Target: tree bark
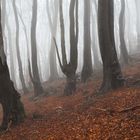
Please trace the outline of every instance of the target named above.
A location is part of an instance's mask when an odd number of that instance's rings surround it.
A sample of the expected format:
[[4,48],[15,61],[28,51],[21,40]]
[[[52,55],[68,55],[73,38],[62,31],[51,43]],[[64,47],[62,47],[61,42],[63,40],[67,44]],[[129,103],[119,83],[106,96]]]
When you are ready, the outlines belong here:
[[137,22],[136,24],[137,32],[137,50],[140,50],[140,14],[139,16],[140,11],[139,6],[140,8],[140,1],[139,0],[135,0],[136,6]]
[[128,64],[129,62],[129,57],[128,52],[125,41],[125,0],[121,0],[121,10],[119,20],[119,27],[120,41],[120,53],[121,59],[123,64]]
[[119,63],[115,47],[114,30],[114,4],[113,0],[99,0],[98,3],[98,23],[99,39],[101,55],[103,63],[103,80],[102,85],[100,89],[100,93],[105,93],[110,90],[112,89],[116,89],[124,85],[124,81]]
[[[100,70],[102,67],[101,61],[99,59],[100,55],[99,57],[97,42],[96,41],[96,33],[97,29],[96,31],[97,26],[96,25],[97,21],[97,17],[96,19],[94,15],[93,13],[93,11],[91,15],[92,19],[92,49],[94,61],[94,70],[97,71],[95,70]],[[97,6],[96,0],[95,2],[94,0],[92,6],[94,4],[95,9],[96,8],[95,12],[96,11],[97,14],[97,9],[99,7],[95,7]],[[97,33],[98,35],[98,32]]]
[[[53,36],[52,34],[51,43],[51,47],[49,55],[50,63],[50,75],[49,80],[51,81],[55,80],[59,77],[57,68],[56,55],[56,51],[55,44],[53,40]],[[52,27],[51,32],[53,32],[55,38],[57,31],[58,15],[58,2],[54,0],[53,3],[54,1],[54,9],[53,14],[53,18],[51,21],[51,15],[49,9],[49,3],[47,0],[47,13],[50,27],[51,29]]]
[[38,96],[44,93],[43,87],[42,87],[40,79],[38,65],[37,60],[38,62],[37,56],[38,58],[37,49],[36,37],[36,33],[37,17],[37,0],[35,0],[33,1],[32,14],[31,29],[31,52],[32,56],[31,56],[32,72],[33,74],[32,75],[33,79],[32,79],[34,90],[35,97],[36,96]]
[[[57,49],[57,53],[60,65],[62,72],[66,75],[67,81],[64,91],[64,95],[70,95],[75,92],[76,88],[76,74],[78,59],[78,47],[77,49],[78,41],[78,35],[79,31],[78,20],[78,0],[71,0],[70,3],[69,18],[70,16],[70,62],[68,63],[66,59],[65,41],[64,34],[65,33],[64,28],[63,14],[62,9],[62,2],[60,5],[60,18],[61,36],[61,47],[63,48],[62,53],[62,60],[63,64],[61,64],[61,62],[60,57],[58,51],[58,47]],[[55,39],[54,40],[57,48],[57,45]]]
[[65,41],[65,34],[64,21],[63,15],[62,2],[64,1],[60,0],[60,2],[59,6],[60,4],[59,9],[60,17],[59,15],[60,19],[60,23],[61,35],[61,42],[62,56],[62,62],[64,66],[67,64],[66,50]]
[[90,5],[90,0],[84,0],[84,59],[83,63],[84,61],[81,77],[83,82],[86,82],[89,77],[91,76],[93,71],[92,67],[92,63],[91,48],[91,42],[90,27],[90,15],[91,11],[90,8],[91,10]]
[[[2,131],[7,129],[8,127],[9,122],[12,121],[12,124],[16,124],[19,123],[24,120],[25,116],[24,106],[20,100],[20,95],[15,89],[13,85],[13,83],[10,79],[10,76],[6,60],[6,57],[4,53],[4,47],[3,40],[2,27],[1,23],[0,24],[0,92],[0,103],[2,104],[3,110],[3,119],[2,124],[0,130]],[[0,22],[1,22],[1,9],[0,10]]]
[[11,75],[11,79],[14,83],[15,84],[16,84],[15,73],[15,68],[14,59],[13,52],[12,47],[13,49],[12,44],[12,37],[11,39],[12,35],[10,27],[8,20],[7,19],[6,25],[8,32],[8,38],[10,46],[9,48],[10,52],[10,65]]
[[22,87],[24,94],[27,94],[28,93],[28,89],[27,89],[24,77],[23,71],[22,62],[20,54],[20,51],[19,46],[20,48],[19,43],[19,23],[17,11],[16,4],[16,0],[14,0],[13,3],[13,8],[15,17],[16,29],[16,44],[17,58],[19,70],[19,76],[21,81]]

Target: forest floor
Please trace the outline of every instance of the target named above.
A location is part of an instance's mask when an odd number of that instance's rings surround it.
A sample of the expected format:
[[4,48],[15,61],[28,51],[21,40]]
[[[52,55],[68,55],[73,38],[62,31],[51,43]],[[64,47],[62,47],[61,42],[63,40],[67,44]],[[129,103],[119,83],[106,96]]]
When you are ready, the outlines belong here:
[[98,79],[98,77],[95,77],[89,80],[86,84],[78,83],[77,90],[75,94],[71,96],[63,96],[63,90],[65,82],[63,79],[49,83],[45,83],[47,90],[51,96],[45,96],[37,98],[32,101],[31,99],[32,93],[23,96],[22,100],[25,106],[27,117],[23,123],[17,126],[11,128],[6,132],[0,134],[0,140],[140,140],[140,62],[139,60],[136,62],[131,64],[123,69],[123,72],[127,81],[126,85],[122,88],[115,91],[112,91],[102,96],[95,96],[96,92],[99,87],[101,83],[101,79]]

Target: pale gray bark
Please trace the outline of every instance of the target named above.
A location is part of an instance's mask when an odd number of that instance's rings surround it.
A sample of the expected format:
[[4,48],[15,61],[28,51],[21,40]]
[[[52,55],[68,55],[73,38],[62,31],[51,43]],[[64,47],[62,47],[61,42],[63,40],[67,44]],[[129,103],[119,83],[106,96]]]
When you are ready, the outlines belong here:
[[136,24],[137,34],[137,49],[140,50],[140,0],[135,0],[136,6],[137,22]]
[[46,10],[47,8],[47,12],[49,23],[50,29],[52,33],[51,43],[51,47],[49,55],[50,57],[49,56],[50,62],[50,76],[49,80],[52,81],[58,78],[57,64],[56,61],[56,51],[55,44],[53,38],[54,37],[56,37],[57,30],[58,16],[58,12],[59,14],[58,9],[58,0],[54,0],[54,7],[53,16],[52,14],[53,18],[51,20],[51,15],[49,9],[49,3],[47,0],[47,6]]
[[16,44],[17,58],[18,65],[19,71],[19,76],[21,81],[22,87],[24,94],[27,94],[28,93],[28,89],[27,89],[24,76],[22,62],[20,52],[20,48],[19,50],[20,46],[19,37],[19,31],[20,33],[19,28],[19,23],[18,14],[16,6],[16,0],[13,0],[13,8],[15,17],[16,29]]
[[91,47],[91,40],[90,29],[91,13],[91,6],[90,8],[91,1],[89,0],[84,0],[84,55],[83,59],[84,59],[83,61],[84,65],[83,63],[82,76],[81,74],[82,78],[82,81],[85,82],[86,82],[89,77],[91,76],[93,71],[92,66],[92,62]]
[[119,28],[120,42],[120,48],[121,60],[123,64],[128,64],[129,62],[129,58],[128,51],[126,46],[125,37],[125,8],[126,8],[125,4],[125,0],[121,0],[121,8],[119,20]]
[[31,77],[33,84],[34,88],[34,92],[35,96],[38,96],[44,93],[43,87],[42,87],[40,78],[39,73],[38,64],[38,60],[37,45],[36,34],[37,18],[37,0],[35,0],[33,1],[32,14],[31,29],[31,55],[32,53],[31,59],[32,75],[32,79]]

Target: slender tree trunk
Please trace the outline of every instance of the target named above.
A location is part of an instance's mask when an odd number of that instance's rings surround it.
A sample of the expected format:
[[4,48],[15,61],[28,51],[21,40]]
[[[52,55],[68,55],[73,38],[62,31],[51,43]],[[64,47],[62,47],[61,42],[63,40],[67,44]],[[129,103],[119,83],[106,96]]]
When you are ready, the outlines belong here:
[[128,64],[129,62],[129,57],[128,52],[125,41],[125,0],[121,0],[121,10],[119,20],[119,27],[120,41],[120,48],[122,63],[124,64]]
[[24,77],[22,64],[22,60],[21,59],[19,47],[20,47],[19,44],[19,24],[17,11],[16,4],[16,0],[14,0],[13,3],[13,8],[15,16],[16,28],[16,46],[17,56],[19,71],[19,76],[21,81],[22,87],[24,94],[27,94],[28,93],[28,89],[27,89]]
[[12,44],[12,37],[11,39],[12,35],[9,23],[7,20],[6,24],[8,32],[8,38],[10,46],[9,48],[10,52],[10,65],[11,73],[11,77],[12,81],[16,84],[15,73],[15,68],[14,59],[13,52],[12,47],[13,49]]
[[113,0],[99,0],[98,3],[98,23],[99,39],[101,55],[103,63],[103,80],[102,85],[100,89],[100,93],[104,93],[112,89],[115,89],[120,87],[124,85],[124,79],[122,78],[122,74],[118,59],[115,47],[114,30],[114,4]]
[[[2,1],[2,6],[3,4],[2,9],[3,13],[2,11],[2,18],[3,16],[2,20],[3,20],[2,24],[3,30],[3,34],[5,32],[5,28],[7,27],[8,35],[8,39],[7,39],[9,42],[9,43],[11,46],[9,47],[10,51],[10,66],[11,74],[11,78],[14,83],[15,87],[17,87],[16,84],[15,73],[14,60],[12,47],[12,35],[9,23],[6,9],[6,0],[4,1]],[[6,38],[4,34],[5,42],[6,42]]]
[[54,81],[54,80],[58,79],[59,76],[58,73],[56,59],[56,51],[53,40],[52,38],[51,43],[50,56],[50,75],[49,79],[50,81]]
[[60,17],[59,15],[60,19],[60,23],[61,33],[61,42],[62,56],[62,62],[64,66],[67,64],[66,50],[65,41],[65,33],[64,22],[63,13],[62,4],[62,0],[60,0],[60,5],[59,9]]
[[[53,40],[53,36],[52,35],[51,42],[51,47],[49,55],[51,56],[49,56],[50,62],[50,76],[49,80],[51,81],[55,80],[59,77],[57,69],[56,56],[56,50],[55,45]],[[51,21],[51,17],[49,9],[49,4],[47,0],[47,11],[50,27],[50,28],[54,28],[50,30],[54,31],[53,32],[55,38],[57,31],[58,15],[58,2],[54,0],[54,7],[53,18]]]
[[137,50],[140,50],[140,17],[139,12],[140,14],[140,8],[139,10],[140,6],[140,1],[139,0],[135,0],[136,6],[137,22],[136,26],[137,30]]
[[37,17],[37,0],[34,0],[33,3],[32,11],[32,15],[31,30],[31,48],[32,60],[31,58],[32,64],[32,70],[33,76],[32,74],[33,79],[32,79],[35,95],[35,96],[39,96],[39,95],[43,94],[44,90],[43,92],[43,87],[42,87],[39,74],[38,65],[37,60],[38,62],[37,56],[38,58],[37,52],[37,48],[36,37],[36,33]]
[[[92,11],[91,18],[92,16],[92,49],[94,61],[94,70],[98,70],[101,69],[102,65],[99,59],[98,46],[97,47],[96,36],[96,25],[97,17],[96,19]],[[96,8],[96,12],[97,12],[97,8],[96,5],[97,7],[95,0],[94,3],[92,4],[94,4]]]
[[85,83],[90,76],[91,76],[93,71],[92,67],[92,63],[91,48],[91,42],[90,27],[90,15],[91,11],[90,8],[91,10],[90,5],[90,0],[84,0],[84,59],[83,63],[84,62],[82,71],[82,75],[81,75],[83,83],[84,81]]
[[[2,8],[1,15],[2,13],[1,17],[2,19],[1,23],[2,22],[3,36],[4,43],[5,49],[6,50],[7,50],[6,39],[5,33],[6,19],[6,4],[7,6],[6,0],[2,0],[1,2]],[[6,51],[5,52],[6,54]]]
[[[23,26],[23,31],[24,29],[25,36],[27,47],[27,58],[30,59],[29,46],[29,39],[26,27],[25,23],[22,16],[20,12],[16,11],[18,12],[18,15]],[[29,67],[27,71],[28,71],[27,73],[29,74],[29,73]],[[28,87],[31,87],[29,84]],[[29,61],[28,60],[28,62],[29,62]],[[31,75],[29,75],[29,76],[30,76]],[[31,79],[31,78],[30,77],[30,79]],[[31,83],[30,82],[30,84],[31,84]]]

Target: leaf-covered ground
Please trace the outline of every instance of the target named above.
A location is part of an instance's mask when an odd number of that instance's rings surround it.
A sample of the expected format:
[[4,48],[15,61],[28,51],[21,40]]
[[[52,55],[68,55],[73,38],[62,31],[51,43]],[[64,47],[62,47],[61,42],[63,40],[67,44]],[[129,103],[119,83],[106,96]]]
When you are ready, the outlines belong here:
[[128,66],[123,70],[126,78],[127,78],[127,83],[125,87],[116,91],[112,91],[104,96],[95,96],[96,91],[100,85],[100,81],[95,78],[91,79],[85,84],[78,84],[78,88],[76,94],[71,96],[63,96],[64,81],[62,80],[51,83],[46,83],[48,92],[53,95],[36,98],[34,101],[31,101],[31,94],[22,97],[25,106],[27,117],[25,122],[15,127],[11,127],[8,131],[0,134],[0,140],[140,140],[140,62],[132,65]]

